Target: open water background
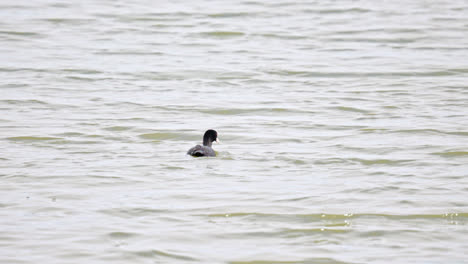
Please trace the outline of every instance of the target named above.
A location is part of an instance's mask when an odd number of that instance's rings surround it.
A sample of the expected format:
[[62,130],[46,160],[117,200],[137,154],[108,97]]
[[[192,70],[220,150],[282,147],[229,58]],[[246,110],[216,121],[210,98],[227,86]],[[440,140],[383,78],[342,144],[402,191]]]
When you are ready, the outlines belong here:
[[[468,1],[445,1],[169,1],[34,1],[0,1],[0,263],[347,263],[468,263]],[[219,152],[217,158],[190,158],[184,153],[200,141],[204,130],[216,129],[223,144],[213,146]]]

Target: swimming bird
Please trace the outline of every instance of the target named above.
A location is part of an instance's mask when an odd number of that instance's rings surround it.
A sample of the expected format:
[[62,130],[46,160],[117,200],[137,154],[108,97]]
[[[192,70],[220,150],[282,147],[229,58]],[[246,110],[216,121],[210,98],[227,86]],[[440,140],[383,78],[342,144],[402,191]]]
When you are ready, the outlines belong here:
[[203,137],[203,146],[199,145],[197,145],[188,150],[187,154],[188,154],[195,157],[208,156],[216,156],[215,152],[212,148],[212,142],[216,141],[217,142],[219,143],[217,135],[217,131],[210,129],[205,132],[205,133]]

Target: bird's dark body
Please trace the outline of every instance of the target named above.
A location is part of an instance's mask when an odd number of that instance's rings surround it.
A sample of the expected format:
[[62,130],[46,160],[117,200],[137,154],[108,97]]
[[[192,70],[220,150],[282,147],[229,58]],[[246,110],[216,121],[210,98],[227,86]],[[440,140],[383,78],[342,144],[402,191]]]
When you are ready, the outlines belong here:
[[196,146],[191,148],[187,153],[188,154],[192,156],[198,157],[207,156],[209,157],[216,156],[216,154],[212,148],[207,146],[196,145]]

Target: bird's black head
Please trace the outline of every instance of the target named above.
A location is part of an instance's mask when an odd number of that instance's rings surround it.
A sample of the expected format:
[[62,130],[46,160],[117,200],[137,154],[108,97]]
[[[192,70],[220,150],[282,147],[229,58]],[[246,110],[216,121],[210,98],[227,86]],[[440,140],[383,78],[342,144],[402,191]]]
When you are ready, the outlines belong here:
[[216,131],[211,129],[206,131],[203,137],[203,145],[207,146],[211,146],[213,141],[218,141],[218,136]]

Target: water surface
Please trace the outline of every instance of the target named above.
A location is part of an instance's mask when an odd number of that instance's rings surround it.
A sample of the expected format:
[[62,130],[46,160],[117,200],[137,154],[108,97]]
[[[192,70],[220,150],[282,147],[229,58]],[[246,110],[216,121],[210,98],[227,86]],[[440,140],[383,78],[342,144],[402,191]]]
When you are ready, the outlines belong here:
[[[266,2],[174,1],[167,3],[148,1],[83,1],[70,3],[51,0],[0,3],[0,198],[0,263],[357,263],[466,263],[468,238],[468,37],[467,1],[395,1],[380,3],[369,1],[270,1]],[[213,146],[219,154],[216,158],[190,158],[184,153],[200,141],[204,130],[216,128],[223,144]]]

